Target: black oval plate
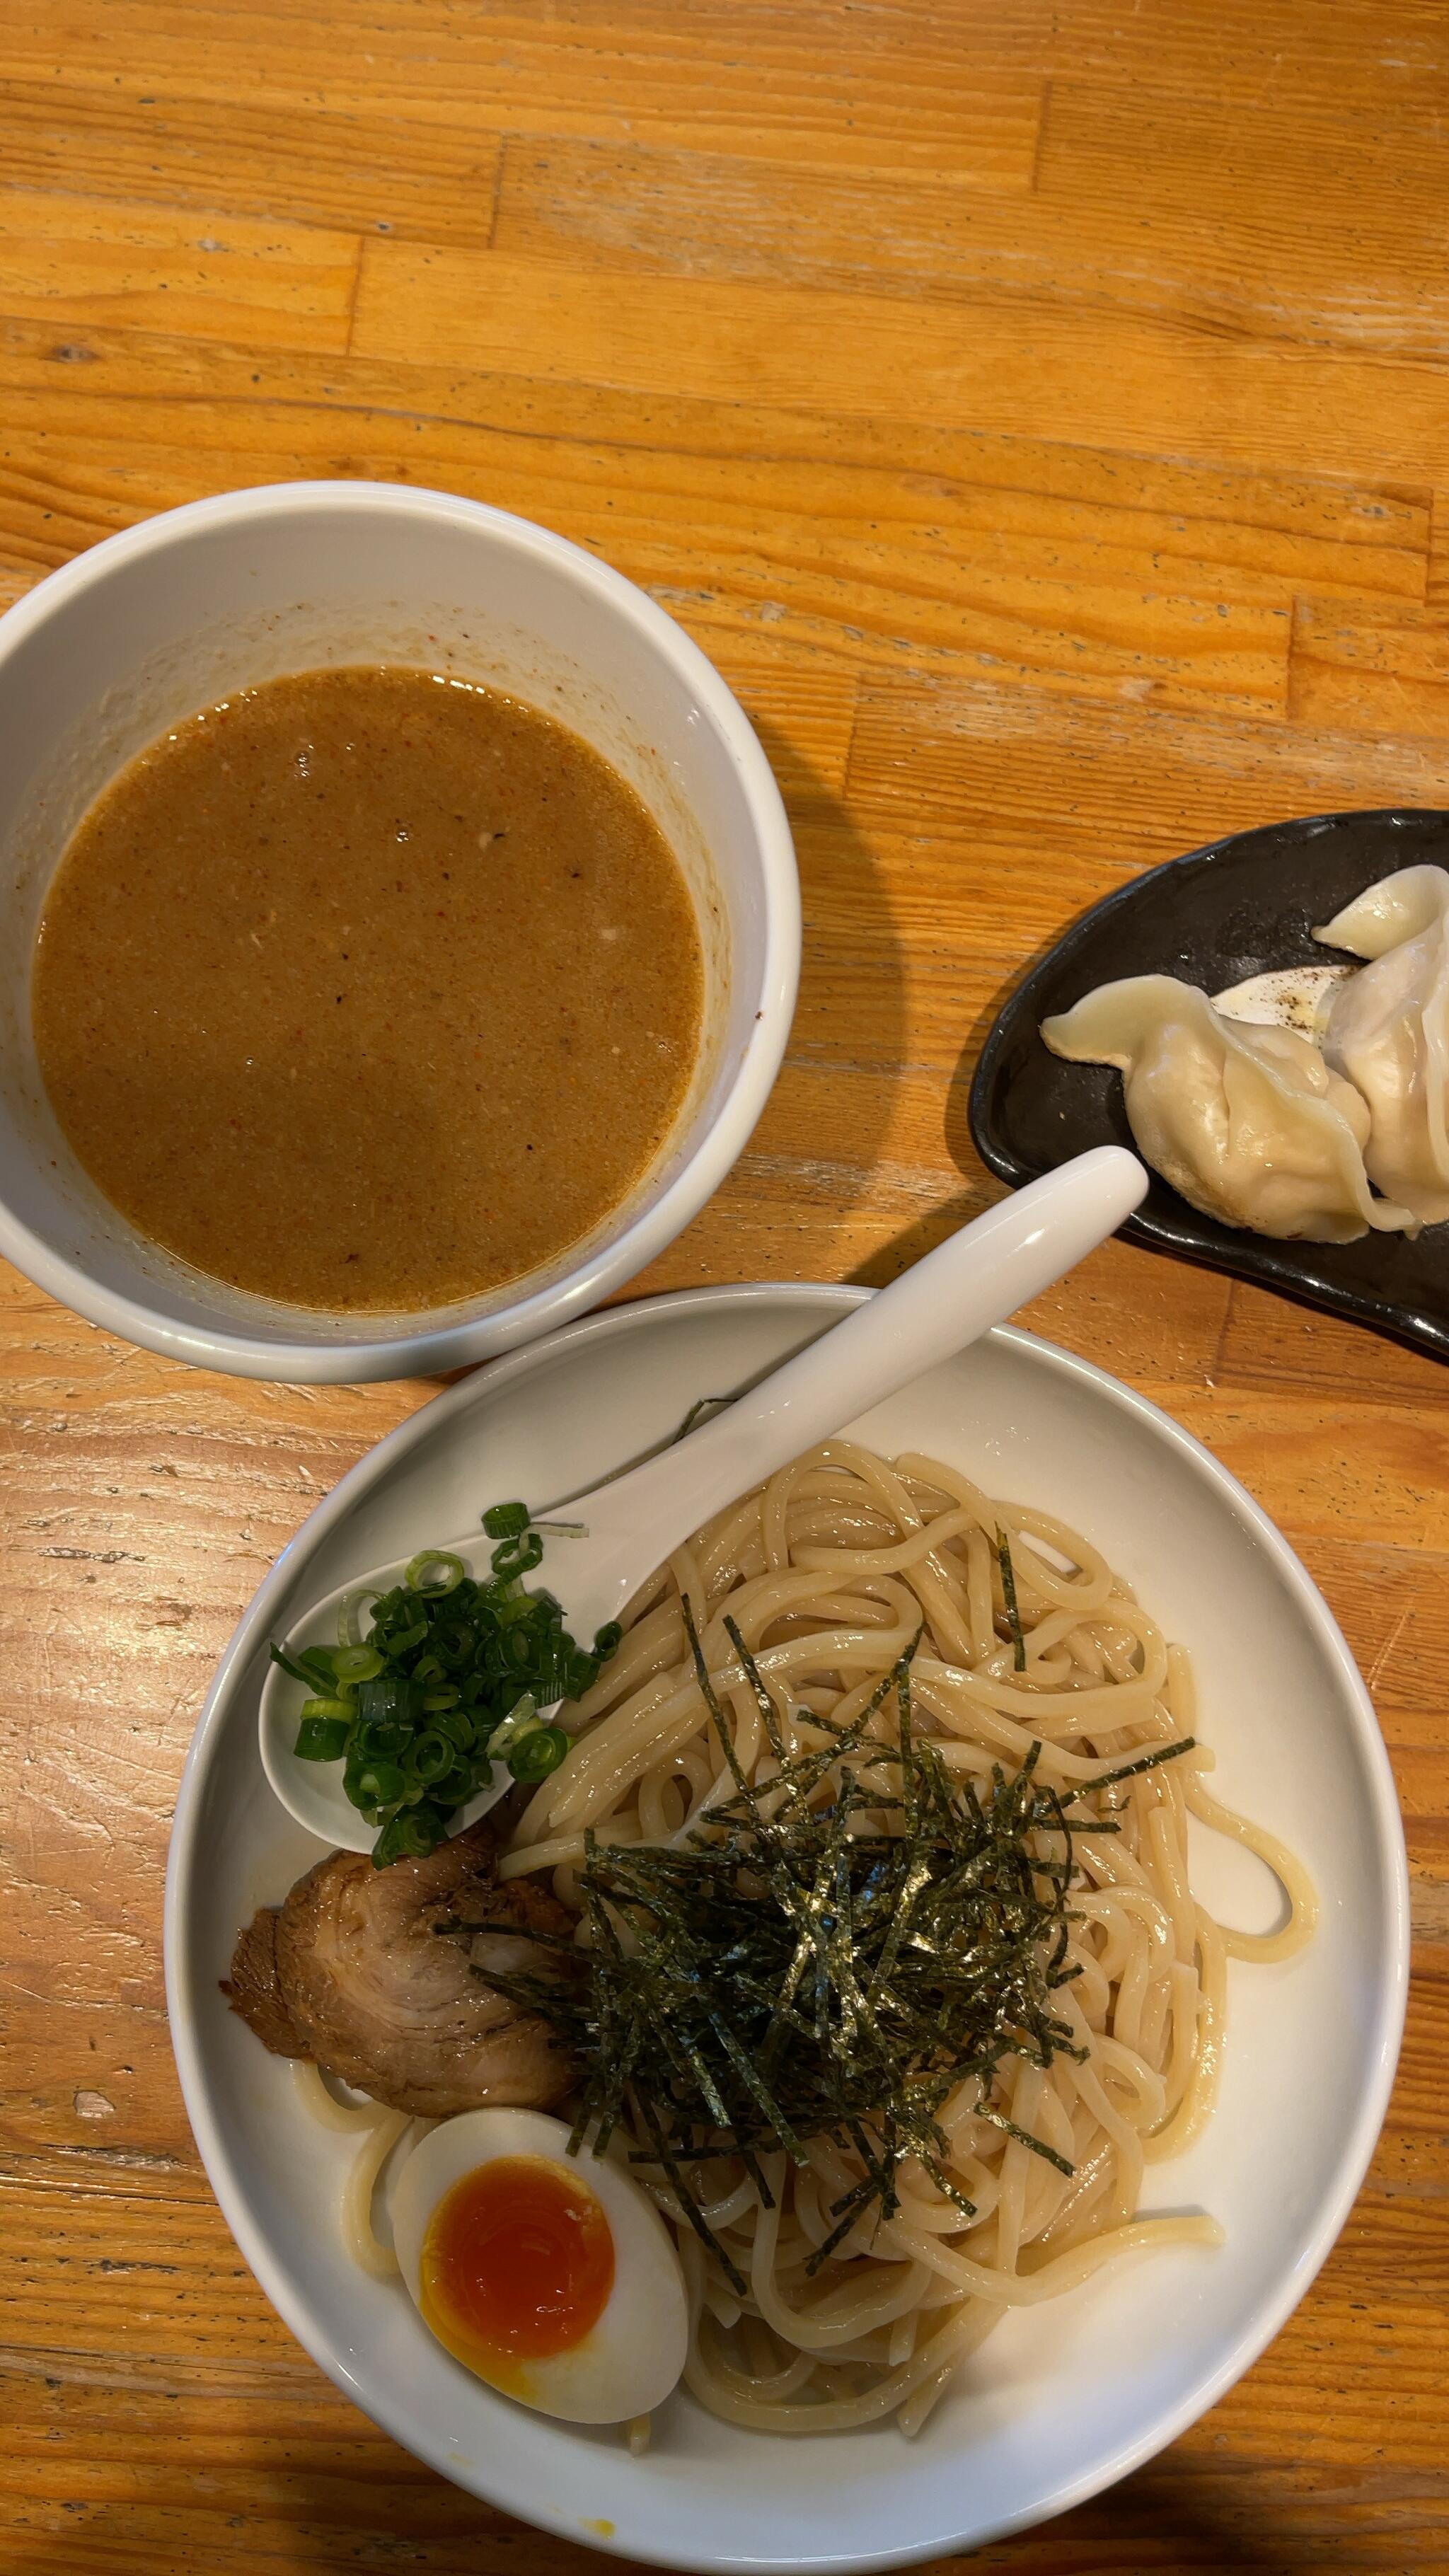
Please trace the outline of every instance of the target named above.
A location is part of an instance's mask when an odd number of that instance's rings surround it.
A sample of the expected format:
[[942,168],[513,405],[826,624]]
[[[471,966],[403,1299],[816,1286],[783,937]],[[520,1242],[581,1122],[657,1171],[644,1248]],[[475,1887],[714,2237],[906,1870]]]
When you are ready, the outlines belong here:
[[[1163,971],[1216,993],[1273,967],[1332,960],[1334,953],[1314,942],[1311,931],[1371,883],[1405,866],[1425,862],[1449,866],[1449,812],[1416,809],[1348,813],[1295,820],[1233,835],[1151,870],[1090,908],[1031,972],[993,1022],[974,1077],[968,1104],[972,1134],[984,1162],[1014,1187],[1106,1141],[1133,1146],[1116,1069],[1069,1063],[1053,1055],[1039,1036],[1039,1024],[1107,980]],[[1375,1232],[1345,1246],[1270,1239],[1223,1226],[1190,1206],[1155,1174],[1140,1210],[1121,1230],[1157,1249],[1245,1277],[1355,1319],[1449,1360],[1449,1228],[1428,1228],[1414,1241]]]

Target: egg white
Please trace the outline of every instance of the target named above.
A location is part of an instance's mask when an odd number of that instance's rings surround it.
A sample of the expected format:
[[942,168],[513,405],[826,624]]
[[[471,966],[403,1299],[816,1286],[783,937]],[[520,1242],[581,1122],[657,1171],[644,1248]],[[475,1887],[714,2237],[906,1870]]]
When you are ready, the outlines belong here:
[[606,2158],[567,2155],[568,2125],[543,2113],[514,2109],[483,2109],[445,2120],[417,2144],[396,2180],[392,2204],[394,2244],[406,2286],[420,2309],[421,2252],[438,2203],[466,2174],[499,2157],[530,2157],[548,2162],[599,2201],[613,2237],[615,2276],[605,2308],[588,2334],[567,2352],[509,2363],[507,2377],[495,2382],[473,2364],[458,2363],[521,2402],[563,2421],[598,2424],[622,2422],[651,2411],[671,2393],[683,2370],[688,2340],[687,2297],[679,2258],[660,2214],[632,2178]]

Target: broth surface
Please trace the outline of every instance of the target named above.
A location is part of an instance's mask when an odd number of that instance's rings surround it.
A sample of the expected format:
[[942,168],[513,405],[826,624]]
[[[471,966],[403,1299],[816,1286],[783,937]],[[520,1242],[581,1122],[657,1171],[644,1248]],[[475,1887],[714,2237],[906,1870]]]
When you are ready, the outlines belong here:
[[279,678],[192,717],[132,760],[81,821],[46,901],[36,952],[32,1007],[40,1068],[63,1131],[93,1181],[139,1230],[199,1269],[271,1298],[336,1311],[434,1307],[509,1282],[548,1263],[607,1216],[658,1152],[683,1102],[699,1048],[703,985],[700,933],[680,866],[642,801],[600,754],[555,720],[500,693],[419,670],[350,668]]

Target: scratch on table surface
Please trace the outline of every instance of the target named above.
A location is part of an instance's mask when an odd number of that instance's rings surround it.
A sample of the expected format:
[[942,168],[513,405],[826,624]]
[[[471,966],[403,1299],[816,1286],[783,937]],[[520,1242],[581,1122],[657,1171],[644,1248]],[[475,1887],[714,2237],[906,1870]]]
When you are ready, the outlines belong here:
[[282,2358],[233,2363],[208,2355],[203,2361],[194,2354],[124,2357],[95,2351],[71,2351],[61,2348],[0,2345],[0,2377],[43,2380],[48,2384],[184,2396],[219,2395],[276,2399],[280,2393],[317,2389],[317,2375],[311,2366]]
[[49,1559],[71,1559],[88,1561],[110,1566],[125,1562],[144,1563],[146,1559],[135,1552],[123,1549],[98,1550],[80,1546],[51,1546],[38,1551],[41,1557]]
[[81,2159],[121,2169],[168,2174],[189,2172],[191,2168],[180,2158],[161,2152],[56,2141],[50,2151],[59,2157]]
[[779,1185],[803,1198],[834,1206],[869,1197],[873,1206],[885,1212],[933,1211],[951,1203],[962,1187],[959,1173],[880,1159],[868,1165],[796,1154],[755,1153],[742,1156],[736,1172],[746,1180]]
[[1413,1614],[1416,1604],[1411,1601],[1400,1612],[1384,1642],[1376,1654],[1367,1676],[1367,1686],[1371,1695],[1375,1692],[1391,1655]]
[[1449,1942],[1449,1884],[1416,1867],[1411,1870],[1410,1903],[1412,1936],[1420,1944]]

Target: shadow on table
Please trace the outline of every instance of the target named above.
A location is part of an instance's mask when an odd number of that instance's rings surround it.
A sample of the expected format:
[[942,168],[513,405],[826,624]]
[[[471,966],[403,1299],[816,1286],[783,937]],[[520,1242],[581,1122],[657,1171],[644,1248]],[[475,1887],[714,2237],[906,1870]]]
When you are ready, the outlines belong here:
[[850,1274],[860,1284],[883,1286],[943,1242],[965,1224],[1007,1194],[999,1180],[984,1168],[972,1139],[969,1120],[969,1098],[976,1065],[995,1020],[1019,982],[1056,942],[1049,940],[1011,972],[986,1000],[969,1026],[947,1088],[942,1125],[947,1155],[962,1179],[964,1187],[905,1227]]
[[[629,2576],[638,2562],[604,2559],[588,2546],[542,2535],[437,2478],[387,2443],[364,2440],[344,2471],[341,2448],[311,2463],[292,2457],[280,2475],[271,2444],[264,2444],[248,2481],[244,2445],[228,2511],[208,2540],[206,2563],[216,2576],[251,2567],[264,2540],[268,2564],[299,2570],[404,2564],[418,2576],[601,2576],[605,2566]],[[927,2576],[1057,2576],[1062,2567],[1090,2567],[1100,2576],[1323,2576],[1323,2570],[1388,2570],[1409,2564],[1382,2546],[1384,2534],[1341,2521],[1329,2532],[1322,2502],[1275,2476],[1256,2461],[1189,2454],[1179,2466],[1170,2456],[1061,2518],[974,2552],[931,2560]],[[100,2509],[80,2508],[61,2532],[29,2535],[23,2576],[72,2576],[78,2539],[129,2558],[145,2510],[114,2502]]]
[[[782,789],[795,838],[803,899],[800,991],[781,1081],[746,1152],[745,1173],[759,1199],[777,1205],[785,1224],[846,1212],[875,1189],[906,1049],[906,991],[902,951],[893,920],[888,884],[875,853],[842,802],[793,743],[764,716],[752,719]],[[811,1274],[822,1268],[817,1254],[805,1264]],[[841,1122],[841,1099],[849,1100],[848,1120]]]
[[1103,2576],[1323,2576],[1323,2570],[1397,2570],[1408,2563],[1382,2535],[1336,2510],[1296,2473],[1238,2453],[1192,2447],[1166,2455],[1059,2520],[966,2557],[945,2560],[930,2575],[1037,2576],[1066,2566],[1089,2565]]

